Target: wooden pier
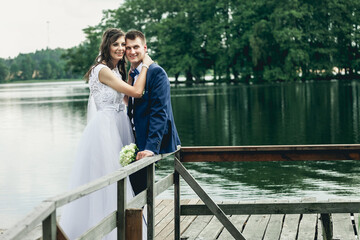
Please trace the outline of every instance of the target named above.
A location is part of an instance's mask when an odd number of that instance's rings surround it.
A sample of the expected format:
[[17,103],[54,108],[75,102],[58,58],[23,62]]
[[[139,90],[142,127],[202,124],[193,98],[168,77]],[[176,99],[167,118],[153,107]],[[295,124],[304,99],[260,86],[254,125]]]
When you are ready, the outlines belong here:
[[[247,240],[259,240],[257,239],[270,240],[276,239],[285,240],[292,239],[307,240],[324,239],[320,214],[290,214],[232,215],[228,215],[230,220],[243,234]],[[181,217],[181,239],[194,240],[213,240],[217,239],[221,240],[234,239],[214,215],[189,215]],[[155,206],[155,240],[161,240],[174,239],[174,201],[171,199],[157,199]],[[332,214],[333,232],[333,239],[346,239],[353,240],[358,239],[359,214]],[[41,224],[27,236],[23,240],[41,240]],[[181,205],[204,205],[200,199],[185,199],[181,200]],[[263,203],[267,204],[276,202],[272,200],[259,202],[243,202],[243,204],[258,204]],[[309,201],[313,201],[316,199],[303,199],[303,202]],[[228,202],[228,204],[237,204],[242,202]],[[0,230],[0,235],[6,230]],[[283,203],[289,202],[287,201],[280,201]],[[225,202],[218,202],[219,205]]]
[[[118,229],[118,239],[134,239],[126,223],[133,220],[130,216],[129,211],[141,211],[142,207],[146,206],[147,212],[147,235],[149,240],[154,239],[230,239],[243,240],[256,239],[339,240],[347,240],[358,239],[360,203],[360,199],[349,199],[322,201],[314,199],[302,199],[290,202],[283,200],[273,201],[239,202],[235,203],[223,202],[214,202],[196,181],[196,176],[192,176],[182,164],[186,162],[262,161],[323,161],[360,160],[360,144],[337,145],[248,146],[220,147],[187,147],[179,149],[173,153],[146,158],[131,164],[117,171],[71,191],[46,200],[39,205],[15,226],[0,235],[0,239],[13,240],[24,239],[41,224],[41,236],[43,240],[56,240],[59,231],[56,226],[57,209],[66,204],[112,184],[117,184],[117,210],[112,213],[91,229],[83,234],[79,239],[100,239],[116,228]],[[147,168],[147,189],[136,196],[130,201],[126,202],[126,186],[127,176],[143,168]],[[174,163],[174,172],[155,183],[155,163],[160,160],[172,156]],[[181,199],[180,177],[193,189],[200,199],[187,200]],[[174,187],[174,198],[170,200],[155,199],[158,195],[172,186]]]
[[[312,213],[314,214],[265,214],[227,215],[231,221],[247,240],[272,240],[276,239],[283,240],[295,239],[302,240],[315,240],[326,239],[322,225],[321,214]],[[195,240],[213,240],[217,239],[222,240],[234,239],[215,216],[211,215],[188,215],[181,217],[181,239]],[[155,240],[174,239],[174,205],[173,200],[167,199],[157,201],[155,212]],[[359,217],[358,213],[353,214],[347,213],[332,214],[333,240],[352,240],[359,239],[358,236]],[[182,205],[193,204],[203,205],[200,199],[189,199],[180,201]],[[242,204],[273,204],[275,201],[247,202]],[[303,199],[302,202],[313,201],[316,199]],[[241,202],[234,203],[232,204],[241,204]],[[280,201],[284,203],[287,201]]]

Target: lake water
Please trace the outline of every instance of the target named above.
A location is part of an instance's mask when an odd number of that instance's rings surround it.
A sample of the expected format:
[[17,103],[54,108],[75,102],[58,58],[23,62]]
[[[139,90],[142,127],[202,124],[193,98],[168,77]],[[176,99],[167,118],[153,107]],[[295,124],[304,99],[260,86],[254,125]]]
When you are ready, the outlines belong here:
[[[172,102],[176,124],[183,146],[257,145],[318,144],[346,144],[359,143],[360,131],[360,81],[334,81],[332,82],[318,82],[248,85],[180,86],[172,86]],[[0,85],[0,112],[1,116],[0,137],[0,228],[7,228],[23,217],[43,200],[66,191],[74,156],[79,139],[86,124],[86,109],[89,90],[84,82],[75,81],[71,82],[53,83],[13,84]],[[321,200],[339,197],[358,197],[360,184],[360,163],[355,161],[321,162],[300,162],[207,163],[189,163],[185,165],[209,194],[216,200],[298,199],[304,197],[316,197]],[[171,173],[172,161],[162,161],[157,172],[157,179]],[[182,181],[182,198],[197,197]],[[172,198],[172,189],[159,196],[165,198]]]

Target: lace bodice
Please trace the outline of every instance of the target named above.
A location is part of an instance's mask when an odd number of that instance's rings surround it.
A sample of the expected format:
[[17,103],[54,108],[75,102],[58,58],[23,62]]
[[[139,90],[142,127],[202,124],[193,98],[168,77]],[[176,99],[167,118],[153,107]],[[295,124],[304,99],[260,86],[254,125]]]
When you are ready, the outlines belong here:
[[[124,95],[123,93],[120,93],[108,86],[104,84],[99,81],[99,73],[101,69],[108,66],[103,64],[99,64],[92,70],[89,79],[89,85],[90,93],[94,99],[97,111],[111,110],[120,111],[124,110],[125,106],[123,101]],[[115,75],[121,79],[123,78],[116,67],[112,71]]]

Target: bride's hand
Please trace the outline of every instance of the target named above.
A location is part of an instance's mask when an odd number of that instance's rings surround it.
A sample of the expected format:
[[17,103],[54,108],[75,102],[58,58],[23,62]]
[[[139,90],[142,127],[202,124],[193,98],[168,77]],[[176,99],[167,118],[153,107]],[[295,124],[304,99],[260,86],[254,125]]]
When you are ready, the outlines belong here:
[[128,73],[128,79],[127,83],[131,85],[132,85],[133,78],[130,76],[131,70],[131,68]]
[[153,62],[154,64],[154,62],[148,54],[145,54],[145,56],[142,62],[147,65],[150,66]]

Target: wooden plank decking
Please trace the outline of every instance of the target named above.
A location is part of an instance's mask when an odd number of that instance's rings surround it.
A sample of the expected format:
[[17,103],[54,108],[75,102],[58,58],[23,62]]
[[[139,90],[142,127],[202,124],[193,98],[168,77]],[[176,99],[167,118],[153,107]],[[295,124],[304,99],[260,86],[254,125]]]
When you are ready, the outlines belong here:
[[[323,240],[320,214],[274,214],[272,215],[235,215],[229,216],[230,220],[241,232],[247,240],[260,240],[258,239],[271,240],[277,239],[284,240],[294,239],[303,240],[312,240],[316,239]],[[222,239],[220,240],[234,239],[229,233],[215,217],[211,215],[205,215],[203,216],[181,216],[181,238],[191,240],[201,240]],[[165,199],[157,199],[155,211],[155,240],[174,239],[174,204],[173,200]],[[333,239],[342,240],[353,240],[358,239],[356,235],[358,231],[358,214],[338,214],[332,214],[333,228]],[[186,200],[181,200],[181,204],[203,204],[197,199]]]
[[[320,214],[274,214],[272,215],[232,215],[228,216],[230,220],[242,233],[247,240],[272,240],[276,239],[285,240],[293,239],[304,240],[323,240],[320,218]],[[211,215],[205,215],[203,216],[181,216],[181,238],[189,240],[209,240],[216,239],[223,240],[234,239],[222,225],[217,218]],[[156,199],[155,216],[155,240],[174,239],[174,201],[171,199]],[[341,214],[337,213],[332,215],[333,227],[333,240],[353,240],[358,239],[356,235],[358,231],[359,221],[359,214]],[[41,225],[25,238],[28,240],[34,240],[39,239],[41,232]],[[199,199],[188,199],[181,200],[181,204],[203,204]],[[221,202],[229,204],[235,202]],[[2,233],[0,230],[0,238]]]

